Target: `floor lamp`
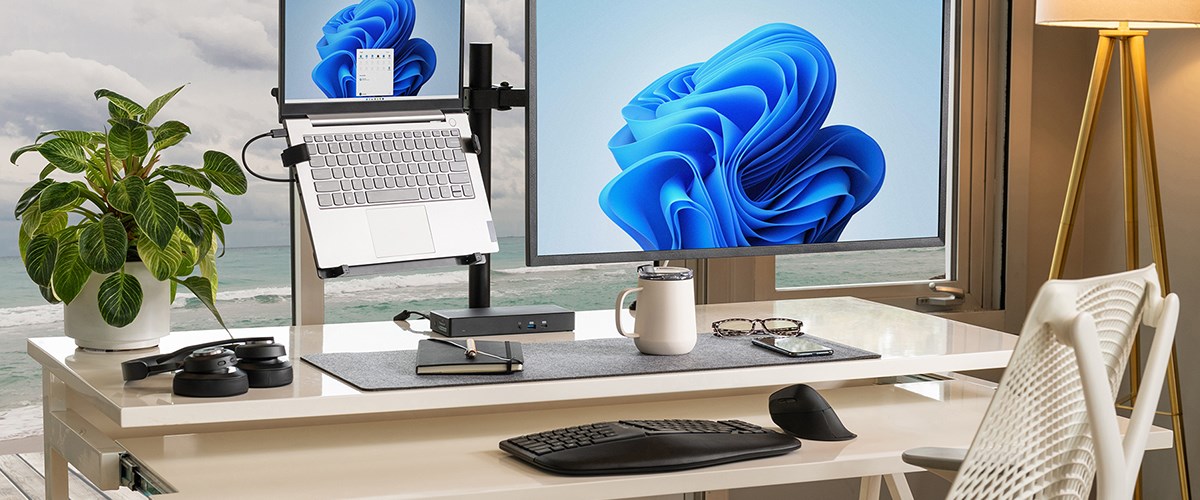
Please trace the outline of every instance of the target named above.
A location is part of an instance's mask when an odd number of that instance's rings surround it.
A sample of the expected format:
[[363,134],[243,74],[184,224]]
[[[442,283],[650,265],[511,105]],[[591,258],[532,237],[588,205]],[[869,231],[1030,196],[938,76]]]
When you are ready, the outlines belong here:
[[[1124,197],[1127,268],[1138,268],[1137,163],[1140,152],[1149,215],[1151,247],[1164,294],[1170,293],[1158,175],[1147,76],[1144,41],[1148,29],[1200,27],[1200,0],[1037,0],[1036,22],[1043,25],[1099,28],[1099,40],[1051,266],[1050,279],[1061,277],[1087,162],[1113,53],[1120,55],[1121,95],[1123,131]],[[1172,349],[1167,377],[1181,494],[1184,500],[1189,500],[1190,490],[1184,435],[1176,352]],[[1136,342],[1130,360],[1131,398],[1135,398],[1139,371],[1138,346]],[[1140,480],[1136,497],[1141,493]]]

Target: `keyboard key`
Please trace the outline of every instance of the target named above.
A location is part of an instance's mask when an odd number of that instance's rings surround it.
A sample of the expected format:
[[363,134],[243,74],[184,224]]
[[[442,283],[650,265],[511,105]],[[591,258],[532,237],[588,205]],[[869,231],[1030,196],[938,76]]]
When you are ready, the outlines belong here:
[[408,151],[404,151],[400,153],[401,162],[402,161],[406,163],[411,162],[413,161],[412,154],[412,153]]
[[354,168],[354,171],[355,177],[361,178],[366,176],[365,167],[361,166],[360,166]]
[[324,143],[319,143],[318,142],[317,147],[318,154],[324,155],[329,153],[329,149],[328,144]]
[[454,184],[462,184],[470,182],[470,175],[466,173],[450,173],[449,176],[449,181]]
[[384,178],[382,178],[377,177],[373,179],[373,186],[377,189],[381,189],[385,188]]
[[324,157],[318,156],[312,156],[309,161],[312,167],[323,167],[326,165],[326,161]]
[[444,159],[442,150],[438,149],[439,150],[433,150],[432,153],[432,157],[431,159],[436,161],[440,161]]
[[314,169],[310,171],[314,180],[327,180],[332,178],[332,174],[330,169],[324,168],[319,169]]
[[341,193],[335,193],[332,195],[333,201],[335,206],[344,206],[345,204],[344,198],[343,198]]
[[343,170],[344,176],[347,178],[352,178],[355,176],[354,173],[354,167],[344,167]]
[[320,207],[324,207],[333,206],[333,200],[331,195],[327,194],[318,194],[317,199],[318,199],[318,203]]
[[363,192],[354,192],[356,204],[363,204],[367,203],[367,194],[369,193]]
[[391,158],[392,162],[397,163],[406,162],[412,160],[403,160],[402,153],[398,151],[391,152]]
[[378,163],[378,161],[372,162],[368,153],[362,153],[358,155],[360,165],[361,164],[364,165],[375,163]]
[[460,131],[457,129],[451,129],[451,135],[455,137],[461,136],[460,135]]
[[430,188],[429,191],[430,198],[435,200],[440,198],[440,190],[436,188]]
[[394,176],[398,175],[398,169],[397,165],[393,164],[389,164],[391,165],[387,165],[387,171],[388,175]]
[[474,195],[472,186],[469,184],[464,184],[463,187],[464,196],[468,198],[473,198]]
[[437,174],[437,182],[439,185],[443,185],[448,184],[447,174]]
[[371,151],[383,151],[383,143],[384,142],[376,140],[378,141],[373,141],[371,144]]
[[441,186],[440,191],[441,197],[444,198],[450,198],[451,196],[451,190],[449,186]]
[[303,137],[303,141],[307,143],[309,142],[313,142],[314,138],[312,135],[304,135]]
[[439,137],[434,140],[435,147],[439,149],[443,149],[447,147],[445,139]]
[[362,133],[357,133],[355,134],[354,135],[354,139],[360,141],[364,139],[364,137]]
[[419,189],[420,193],[420,198],[424,200],[426,199],[430,199],[429,188],[425,187],[423,187]]
[[332,171],[332,177],[335,179],[342,179],[343,177],[343,173],[341,168],[333,168]]
[[351,148],[350,144],[346,142],[341,142],[343,143],[339,143],[339,152],[343,154],[346,154],[351,153]]
[[452,196],[457,198],[458,197],[462,197],[463,193],[462,186],[457,184],[452,186],[451,185],[452,191]]
[[429,174],[425,176],[426,178],[426,183],[429,185],[437,185],[438,182],[437,175],[433,174]]
[[395,150],[394,145],[392,141],[385,141],[382,143],[383,147],[383,151],[389,152]]
[[347,156],[348,164],[351,165],[359,165],[358,155],[352,154],[348,155]]
[[413,137],[413,132],[411,131],[404,131],[403,133],[403,137],[405,138],[409,138]]
[[453,172],[466,172],[468,169],[468,164],[464,161],[457,161],[450,164],[450,170]]
[[392,177],[386,177],[382,179],[386,182],[384,187],[388,188],[392,188],[396,187],[395,179]]
[[394,189],[390,190],[375,190],[367,192],[365,194],[369,203],[386,203],[412,201],[420,199],[420,193],[415,189]]
[[456,161],[465,161],[465,155],[461,149],[454,149],[453,152],[453,159]]
[[314,143],[308,143],[306,144],[305,144],[307,151],[310,156],[313,156],[318,154],[318,150],[316,144]]
[[353,189],[353,185],[351,180],[342,180],[340,185],[342,191],[349,191]]
[[363,188],[363,183],[361,179],[353,179],[352,182],[352,189],[355,190],[362,190]]
[[323,181],[319,182],[314,182],[315,190],[319,193],[323,193],[339,191],[341,189],[339,181]]

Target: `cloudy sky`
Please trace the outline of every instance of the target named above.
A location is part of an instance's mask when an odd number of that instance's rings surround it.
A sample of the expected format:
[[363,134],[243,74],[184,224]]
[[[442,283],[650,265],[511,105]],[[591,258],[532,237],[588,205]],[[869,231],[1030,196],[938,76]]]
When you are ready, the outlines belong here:
[[[202,153],[213,148],[236,157],[247,139],[278,126],[277,109],[269,90],[277,85],[278,3],[273,0],[109,0],[89,2],[74,0],[5,0],[5,16],[0,16],[0,148],[4,162],[0,169],[0,255],[15,255],[18,223],[10,215],[21,192],[35,181],[44,161],[35,154],[25,154],[16,166],[6,162],[10,152],[33,141],[40,131],[55,129],[98,130],[107,117],[106,107],[92,98],[93,90],[105,87],[145,103],[183,83],[188,84],[159,115],[159,120],[176,119],[189,125],[193,133],[185,142],[165,152],[164,162],[200,166]],[[520,0],[466,0],[466,41],[493,43],[495,78],[524,87],[524,2]],[[523,233],[524,189],[524,114],[519,110],[495,114],[493,143],[493,210],[502,236]],[[226,233],[229,246],[287,245],[287,186],[251,178],[247,196],[226,198],[236,222]],[[248,160],[254,170],[281,177],[277,154],[284,145],[283,140],[262,140],[250,149]]]

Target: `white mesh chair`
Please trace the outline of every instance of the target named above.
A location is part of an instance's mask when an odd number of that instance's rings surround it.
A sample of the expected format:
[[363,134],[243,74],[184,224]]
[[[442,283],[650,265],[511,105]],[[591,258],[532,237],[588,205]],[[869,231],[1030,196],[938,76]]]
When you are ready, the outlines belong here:
[[[1099,500],[1126,499],[1131,496],[1162,387],[1178,315],[1178,298],[1173,294],[1162,298],[1154,265],[1138,270],[1083,280],[1051,280],[1043,286],[1030,309],[1015,350],[975,438],[958,469],[948,499],[1088,498],[1095,475]],[[1120,437],[1114,400],[1140,323],[1156,328],[1138,393],[1138,397],[1124,439]],[[905,453],[906,462],[953,475],[953,460],[928,448]]]

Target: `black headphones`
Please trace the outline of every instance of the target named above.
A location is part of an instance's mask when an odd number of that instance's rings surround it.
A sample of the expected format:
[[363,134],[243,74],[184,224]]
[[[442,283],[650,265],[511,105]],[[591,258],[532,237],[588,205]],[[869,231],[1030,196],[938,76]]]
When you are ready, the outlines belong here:
[[256,337],[224,340],[185,347],[172,353],[153,355],[122,362],[122,374],[125,381],[141,380],[151,375],[179,370],[174,376],[173,391],[175,395],[195,397],[219,397],[239,395],[247,392],[249,388],[264,388],[285,386],[293,381],[292,363],[286,359],[286,348],[271,337]]

